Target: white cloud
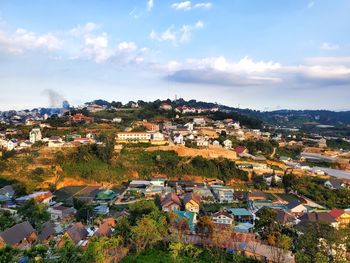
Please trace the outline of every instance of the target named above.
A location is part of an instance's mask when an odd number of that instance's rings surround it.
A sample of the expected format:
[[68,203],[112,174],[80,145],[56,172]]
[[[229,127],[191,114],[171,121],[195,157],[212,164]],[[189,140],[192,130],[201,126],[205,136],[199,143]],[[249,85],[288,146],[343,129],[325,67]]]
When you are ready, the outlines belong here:
[[171,6],[171,7],[177,10],[183,10],[188,11],[194,8],[199,9],[209,9],[212,7],[212,3],[210,2],[203,2],[197,3],[193,5],[191,1],[184,1],[182,2],[173,3]]
[[199,20],[193,25],[184,25],[177,29],[173,26],[172,26],[168,28],[164,31],[160,33],[158,33],[154,30],[151,31],[150,36],[149,34],[150,39],[155,40],[160,42],[167,41],[173,42],[174,45],[182,44],[191,40],[192,36],[194,30],[200,29],[204,27],[204,23],[203,22]]
[[204,27],[204,23],[200,20],[198,21],[197,22],[195,25],[196,28],[203,28]]
[[209,9],[212,7],[212,3],[208,2],[201,2],[203,3],[198,3],[194,5],[194,8]]
[[7,52],[20,54],[27,50],[40,49],[45,49],[49,51],[52,51],[61,49],[63,45],[63,41],[59,39],[52,33],[48,33],[40,35],[36,34],[36,33],[19,28],[13,34],[9,34],[0,30],[0,45],[1,49]]
[[98,29],[98,27],[95,23],[91,22],[89,22],[84,25],[79,25],[73,28],[69,31],[70,34],[74,36],[82,36],[91,33],[97,29]]
[[187,59],[185,62],[171,61],[164,65],[159,66],[159,70],[164,70],[164,74],[168,76],[170,80],[177,82],[195,83],[202,84],[232,86],[269,86],[284,83],[288,83],[288,85],[298,85],[300,86],[312,84],[315,86],[329,86],[350,84],[350,58],[312,58],[305,61],[305,64],[288,66],[284,66],[277,62],[269,61],[255,61],[248,57],[245,57],[236,62],[232,61],[228,61],[224,56],[212,57],[200,59]]
[[85,39],[85,45],[84,52],[88,57],[89,58],[94,59],[97,63],[101,63],[106,61],[109,57],[107,47],[108,49],[108,37],[106,33],[102,33],[101,35],[97,36],[86,36]]
[[154,0],[148,0],[147,3],[147,11],[151,11],[153,9],[154,5]]
[[307,8],[312,8],[315,4],[315,2],[314,1],[310,1],[307,6]]
[[320,49],[327,50],[335,50],[339,49],[339,45],[327,43],[328,42],[325,42],[321,44]]
[[183,2],[173,3],[172,5],[172,9],[173,8],[177,10],[191,10],[192,6],[191,1],[185,1]]
[[122,42],[120,43],[119,43],[117,47],[119,51],[126,51],[128,52],[137,50],[137,45],[133,42]]

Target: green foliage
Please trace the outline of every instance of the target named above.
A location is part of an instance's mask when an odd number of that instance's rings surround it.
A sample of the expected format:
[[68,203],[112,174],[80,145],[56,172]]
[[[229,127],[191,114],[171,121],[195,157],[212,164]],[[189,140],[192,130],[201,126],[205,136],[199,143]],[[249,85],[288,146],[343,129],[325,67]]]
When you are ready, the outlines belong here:
[[130,222],[133,224],[145,215],[151,214],[153,212],[158,212],[159,210],[153,201],[143,200],[144,201],[137,202],[130,204],[129,208],[130,218]]
[[260,210],[257,214],[258,220],[256,220],[255,225],[255,231],[258,232],[261,237],[261,238],[266,240],[271,233],[277,232],[281,229],[279,225],[275,221],[277,213],[275,210],[269,208],[265,208]]
[[94,239],[90,242],[83,256],[83,262],[99,263],[112,262],[119,262],[120,251],[123,245],[123,238],[116,236],[111,237],[102,237]]
[[252,177],[254,188],[261,190],[267,190],[269,188],[267,184],[262,175],[256,175],[254,172]]
[[53,262],[58,263],[81,263],[79,262],[83,263],[80,249],[75,246],[72,242],[71,240],[66,238],[65,242],[63,247],[58,249],[55,254],[57,257],[57,259]]
[[312,177],[308,176],[298,177],[294,175],[288,174],[283,177],[283,184],[287,191],[292,190],[296,191],[300,194],[310,198],[316,202],[329,208],[345,208],[349,207],[350,203],[350,189],[345,189],[331,190],[324,187],[325,180],[321,179],[317,177]]
[[276,153],[278,156],[282,156],[286,157],[293,158],[293,159],[300,155],[302,148],[300,147],[278,147],[276,151]]
[[9,211],[3,210],[1,210],[0,213],[0,231],[4,231],[6,229],[11,227],[16,224],[16,222],[12,215]]
[[43,204],[39,203],[34,199],[30,199],[21,206],[20,206],[18,210],[18,214],[21,215],[24,220],[28,220],[33,227],[37,230],[40,230],[41,226],[50,219],[50,215],[47,211],[47,206]]
[[145,216],[138,220],[136,225],[131,228],[131,238],[135,247],[136,253],[138,254],[140,253],[147,248],[151,248],[156,245],[156,244],[162,240],[162,236],[158,228],[158,225],[154,219],[153,219],[149,216]]
[[3,247],[5,248],[0,249],[0,263],[18,262],[19,257],[20,253],[20,251],[9,246]]

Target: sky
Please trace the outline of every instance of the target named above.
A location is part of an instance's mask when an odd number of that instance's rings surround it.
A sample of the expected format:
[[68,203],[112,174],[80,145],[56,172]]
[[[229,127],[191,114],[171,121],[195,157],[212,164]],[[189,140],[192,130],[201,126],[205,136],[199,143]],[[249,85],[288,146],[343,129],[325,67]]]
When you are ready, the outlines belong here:
[[[0,110],[23,109],[57,105],[62,97],[75,106],[96,99],[104,99],[110,101],[150,100],[180,97],[224,104],[235,107],[265,110],[290,109],[317,109],[350,110],[350,0],[210,0],[187,1],[167,0],[59,0],[0,0]],[[49,94],[57,95],[57,100],[49,100]]]

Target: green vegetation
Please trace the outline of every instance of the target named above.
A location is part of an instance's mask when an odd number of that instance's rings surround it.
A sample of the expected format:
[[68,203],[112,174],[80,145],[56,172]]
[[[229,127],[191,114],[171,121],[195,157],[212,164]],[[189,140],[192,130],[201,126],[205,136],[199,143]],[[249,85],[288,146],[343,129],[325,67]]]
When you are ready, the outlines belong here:
[[222,203],[224,204],[217,203],[214,203],[210,204],[201,204],[200,209],[201,213],[206,214],[210,213],[214,213],[218,211],[222,208],[247,208],[247,203]]
[[295,159],[300,155],[302,147],[278,147],[276,151],[276,154],[281,157],[281,156],[288,157],[294,159]]
[[0,213],[0,231],[4,231],[6,229],[11,227],[16,224],[16,222],[12,215],[9,211],[3,210],[1,210]]
[[34,199],[30,199],[25,203],[21,206],[20,206],[18,210],[18,214],[21,215],[22,219],[24,220],[28,220],[33,227],[37,230],[40,230],[42,225],[50,219],[50,215],[47,211],[47,208],[45,204],[39,203]]
[[333,139],[335,140],[331,139],[333,140],[327,140],[327,146],[333,149],[341,149],[349,151],[350,149],[350,142],[345,141],[341,139]]
[[300,194],[310,198],[316,202],[329,208],[348,208],[350,205],[350,189],[345,189],[331,190],[324,187],[325,180],[317,177],[308,177],[310,176],[297,177],[297,176],[289,174],[283,177],[283,184],[286,190],[286,191],[293,190]]

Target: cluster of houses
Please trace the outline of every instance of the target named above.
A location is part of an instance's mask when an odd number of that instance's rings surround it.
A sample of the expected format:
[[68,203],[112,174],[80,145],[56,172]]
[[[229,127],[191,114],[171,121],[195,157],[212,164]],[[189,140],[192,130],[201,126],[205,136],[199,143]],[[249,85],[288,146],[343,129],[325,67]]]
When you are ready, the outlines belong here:
[[3,132],[0,132],[0,149],[6,149],[7,151],[18,150],[26,149],[32,147],[35,143],[40,142],[46,144],[49,148],[70,147],[74,147],[78,146],[82,144],[96,143],[95,134],[89,133],[84,137],[78,134],[70,134],[63,137],[57,136],[43,137],[40,128],[33,128],[29,133],[29,139],[25,140],[21,140],[14,138],[10,137],[16,137],[16,133],[10,135],[7,131]]
[[[91,222],[88,227],[80,222],[76,222],[75,217],[77,212],[75,208],[54,201],[54,195],[49,191],[38,191],[28,195],[16,197],[12,186],[8,185],[0,189],[0,194],[1,210],[9,211],[18,223],[0,233],[0,246],[1,248],[7,245],[17,248],[28,248],[33,244],[39,242],[47,245],[51,240],[54,241],[57,247],[62,247],[68,239],[73,242],[76,246],[85,247],[88,243],[90,238],[94,236],[99,237],[104,236],[109,237],[113,234],[116,223],[116,218],[107,216],[109,214],[108,205],[116,199],[117,195],[113,190],[106,190],[100,189],[93,199],[94,208],[91,217],[92,218],[102,215],[105,217],[97,222]],[[40,229],[34,229],[30,222],[21,220],[21,218],[17,213],[17,208],[22,205],[30,199],[34,199],[39,203],[46,205],[50,218],[48,222],[44,223]]]

